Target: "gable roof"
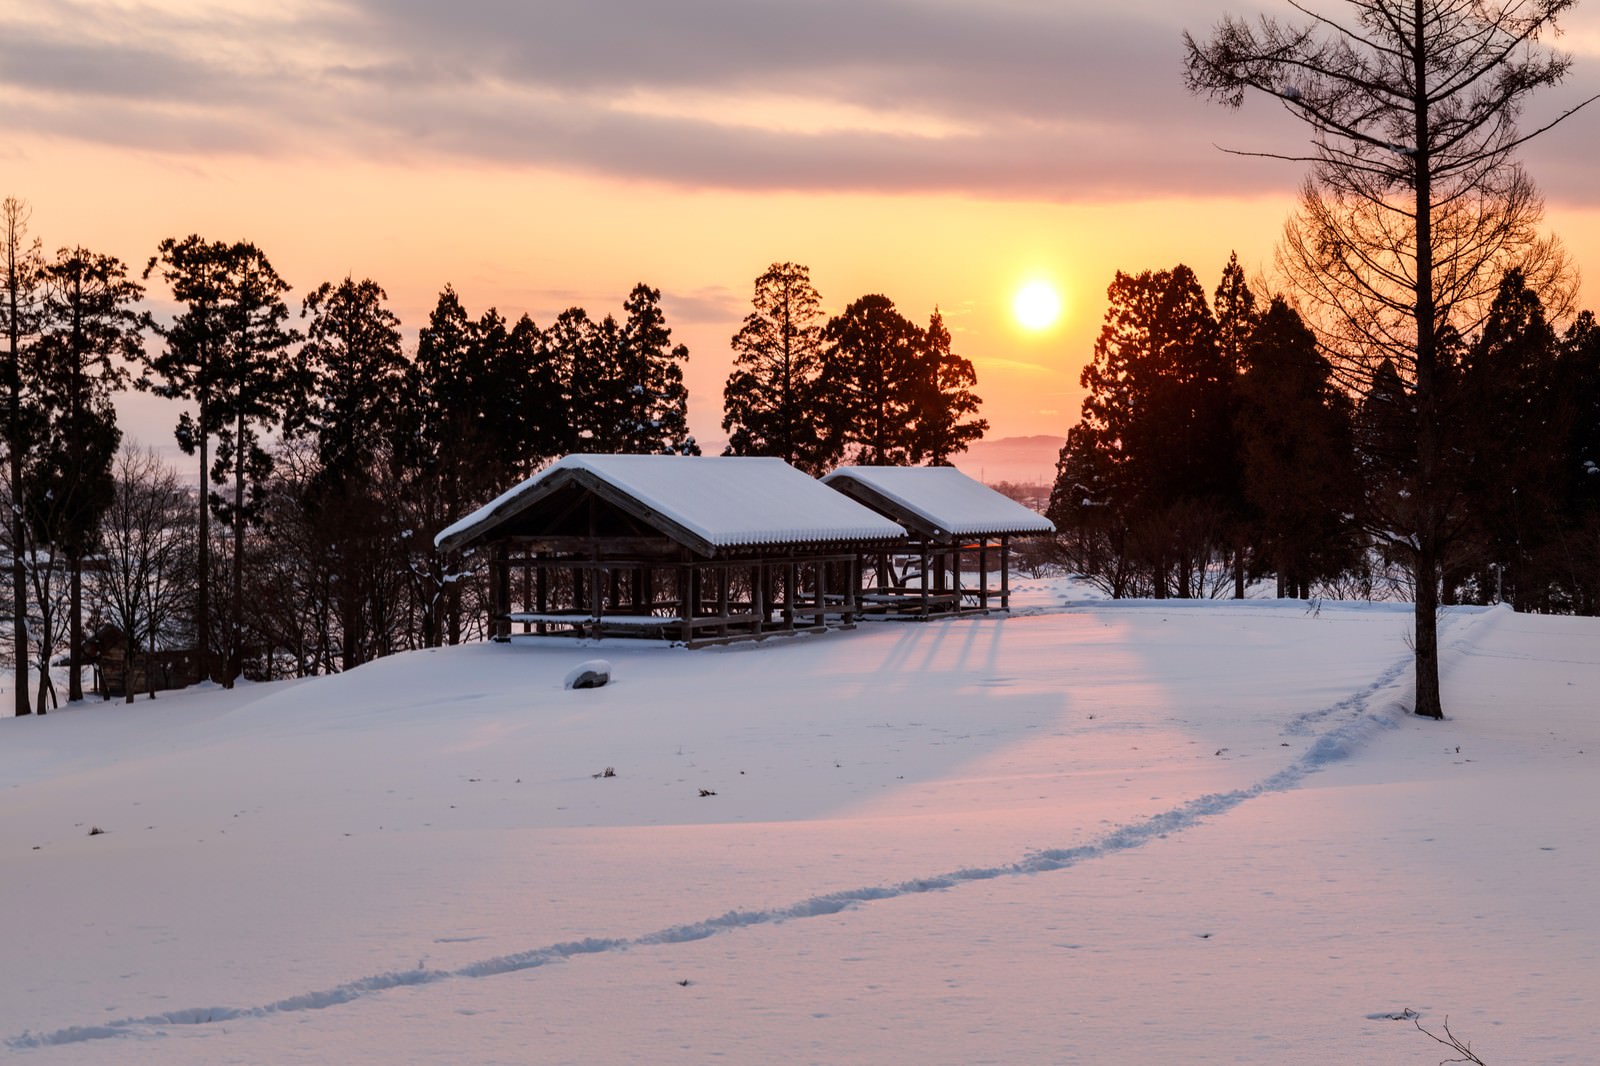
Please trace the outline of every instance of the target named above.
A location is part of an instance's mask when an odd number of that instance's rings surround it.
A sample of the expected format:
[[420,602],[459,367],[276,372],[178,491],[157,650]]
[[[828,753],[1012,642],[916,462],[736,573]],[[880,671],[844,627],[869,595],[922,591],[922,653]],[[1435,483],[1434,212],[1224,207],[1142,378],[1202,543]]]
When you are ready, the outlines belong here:
[[843,466],[823,478],[823,483],[901,522],[910,530],[925,536],[954,536],[1054,533],[1055,527],[1048,519],[951,467]]
[[634,455],[568,455],[440,532],[434,545],[446,550],[469,546],[519,514],[567,486],[579,485],[708,556],[729,548],[792,544],[844,543],[901,539],[905,532],[900,525],[826,487],[777,458]]

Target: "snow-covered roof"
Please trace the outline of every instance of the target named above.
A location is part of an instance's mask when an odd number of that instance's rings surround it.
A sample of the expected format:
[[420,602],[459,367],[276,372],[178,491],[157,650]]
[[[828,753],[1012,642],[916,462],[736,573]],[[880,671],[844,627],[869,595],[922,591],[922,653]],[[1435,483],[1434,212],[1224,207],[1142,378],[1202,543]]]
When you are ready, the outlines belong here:
[[927,535],[982,535],[1052,533],[1055,527],[1048,519],[951,467],[843,466],[823,478],[823,483],[850,495],[887,514],[904,521],[917,532]]
[[765,545],[893,540],[905,536],[902,526],[827,487],[777,458],[637,455],[569,455],[442,531],[435,538],[436,547],[456,548],[499,525],[563,486],[575,482],[604,493],[613,502],[685,536],[701,550]]

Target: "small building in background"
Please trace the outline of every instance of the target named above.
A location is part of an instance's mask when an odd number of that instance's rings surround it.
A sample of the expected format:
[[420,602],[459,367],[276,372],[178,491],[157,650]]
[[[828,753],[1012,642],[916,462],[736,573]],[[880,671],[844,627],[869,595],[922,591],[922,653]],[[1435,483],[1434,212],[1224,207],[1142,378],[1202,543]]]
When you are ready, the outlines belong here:
[[439,533],[434,542],[440,550],[488,552],[491,590],[490,635],[503,641],[514,633],[657,637],[693,646],[854,625],[863,612],[862,559],[907,543],[905,527],[777,459],[638,455],[569,455]]
[[905,544],[883,546],[863,555],[864,609],[870,614],[924,619],[938,616],[1009,609],[1011,544],[1014,538],[1053,534],[1054,526],[1047,518],[951,467],[842,466],[823,478],[822,483],[896,522],[908,533]]

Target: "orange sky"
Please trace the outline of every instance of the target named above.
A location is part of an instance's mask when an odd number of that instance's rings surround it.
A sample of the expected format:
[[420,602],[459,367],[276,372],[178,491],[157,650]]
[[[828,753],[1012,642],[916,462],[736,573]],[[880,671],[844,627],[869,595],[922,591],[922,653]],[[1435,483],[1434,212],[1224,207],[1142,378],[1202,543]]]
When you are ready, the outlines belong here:
[[[582,10],[534,2],[513,13],[487,0],[464,0],[447,20],[421,0],[381,7],[368,0],[302,0],[263,16],[254,4],[56,0],[0,19],[0,80],[12,100],[0,190],[32,204],[32,230],[49,248],[79,242],[141,265],[164,236],[254,240],[298,293],[347,273],[382,283],[411,337],[447,281],[471,311],[529,312],[542,325],[570,304],[613,313],[636,281],[659,287],[675,338],[689,345],[690,426],[708,449],[720,447],[721,387],[730,366],[728,340],[747,310],[752,279],[777,259],[807,263],[829,312],[868,292],[883,292],[917,322],[938,305],[977,372],[992,437],[1064,433],[1077,416],[1079,370],[1091,351],[1112,272],[1190,264],[1210,288],[1233,248],[1251,273],[1266,267],[1300,173],[1294,165],[1224,156],[1213,144],[1295,147],[1296,128],[1270,115],[1228,112],[1184,95],[1178,38],[1221,14],[1168,0],[1137,0],[1111,15],[1091,4],[1004,2],[978,13],[929,0],[816,4],[808,21],[766,0],[597,0]],[[1600,205],[1588,178],[1600,138],[1600,109],[1551,134],[1527,160],[1550,199],[1549,220],[1581,265],[1600,273]],[[1589,94],[1600,79],[1600,12],[1570,17],[1564,45],[1579,53],[1573,84],[1554,91],[1553,107]],[[1029,334],[1011,320],[1010,298],[1025,281],[1042,276],[1061,288],[1067,311],[1055,329]],[[166,447],[175,413],[146,398],[126,406],[129,435]],[[859,46],[826,44],[827,18],[861,24]],[[746,52],[770,30],[797,46],[755,62]],[[1584,304],[1600,304],[1600,287],[1588,282]]]

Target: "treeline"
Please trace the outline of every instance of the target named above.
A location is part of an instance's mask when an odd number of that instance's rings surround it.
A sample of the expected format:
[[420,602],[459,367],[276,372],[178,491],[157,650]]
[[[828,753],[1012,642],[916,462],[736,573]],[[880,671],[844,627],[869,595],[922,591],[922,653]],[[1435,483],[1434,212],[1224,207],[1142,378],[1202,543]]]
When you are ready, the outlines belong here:
[[725,386],[723,430],[730,436],[726,454],[777,456],[812,474],[822,474],[841,462],[876,465],[946,464],[986,432],[988,421],[975,417],[982,401],[972,391],[977,379],[972,363],[952,350],[952,337],[936,307],[924,329],[902,315],[885,295],[862,296],[826,322],[807,266],[776,262],[754,282],[753,309],[732,341],[736,365]]
[[[333,672],[399,650],[456,643],[481,635],[483,591],[474,560],[435,552],[435,533],[557,457],[570,452],[700,454],[686,422],[685,346],[673,343],[656,288],[636,285],[617,316],[571,307],[542,329],[529,316],[470,311],[446,285],[408,356],[384,290],[371,279],[324,282],[291,306],[288,285],[257,246],[191,237],[164,240],[138,275],[116,258],[73,247],[48,258],[27,235],[28,209],[13,198],[0,217],[0,318],[7,328],[3,390],[7,523],[0,537],[9,560],[6,657],[17,673],[16,714],[43,712],[57,701],[50,667],[68,665],[69,699],[82,698],[81,665],[113,639],[126,662],[145,652],[201,650],[202,673],[228,685],[248,668],[255,676]],[[783,455],[820,470],[847,456],[870,462],[943,460],[981,433],[971,363],[955,355],[937,312],[925,331],[900,317],[886,297],[867,296],[822,326],[813,292],[785,311],[762,299],[766,279],[782,273],[809,291],[806,268],[783,263],[757,282],[756,308],[733,341],[739,358],[726,393],[733,454]],[[183,479],[149,452],[121,448],[112,395],[127,384],[184,403],[175,438],[196,463],[194,480]],[[164,286],[178,310],[166,320],[142,310],[146,283]]]
[[1061,452],[1049,512],[1058,526],[1064,562],[1115,596],[1244,596],[1246,584],[1274,576],[1279,596],[1406,594],[1413,532],[1425,520],[1442,535],[1442,602],[1509,603],[1523,611],[1600,614],[1600,329],[1588,311],[1560,331],[1546,317],[1542,300],[1519,271],[1507,273],[1477,335],[1443,337],[1438,403],[1452,441],[1424,503],[1412,488],[1417,464],[1412,388],[1391,360],[1330,359],[1300,314],[1280,297],[1258,302],[1234,258],[1210,298],[1188,266],[1114,278],[1106,319],[1081,383],[1089,393]]
[[[397,649],[460,642],[475,626],[471,568],[433,552],[432,534],[560,454],[576,450],[697,454],[686,424],[685,347],[673,344],[656,289],[637,285],[616,317],[570,308],[543,330],[524,314],[512,322],[493,308],[473,315],[447,285],[408,359],[383,289],[372,280],[324,282],[290,308],[287,284],[255,245],[188,238],[163,240],[138,279],[116,258],[72,247],[51,258],[26,237],[27,208],[12,199],[4,204],[5,440],[8,464],[9,658],[19,677],[16,712],[43,711],[57,699],[49,672],[63,652],[70,667],[84,662],[86,641],[115,633],[125,655],[165,649],[203,649],[206,673],[230,684],[250,658],[258,671],[304,673],[343,669]],[[184,403],[176,440],[195,460],[199,495],[149,453],[121,451],[111,394],[129,384]],[[166,286],[179,310],[168,322],[138,310],[152,279]],[[69,699],[81,698],[81,671],[69,668]]]

